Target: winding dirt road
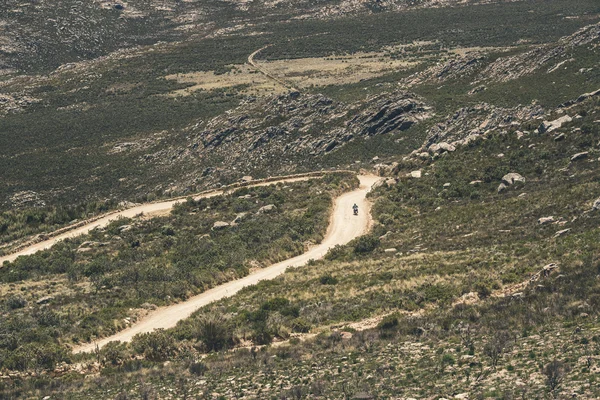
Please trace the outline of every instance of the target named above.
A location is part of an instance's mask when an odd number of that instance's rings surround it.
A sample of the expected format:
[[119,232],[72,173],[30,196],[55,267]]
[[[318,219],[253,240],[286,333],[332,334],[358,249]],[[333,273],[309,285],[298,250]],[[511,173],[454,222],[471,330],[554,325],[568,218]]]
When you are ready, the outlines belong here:
[[[34,244],[16,252],[5,256],[0,257],[0,269],[4,261],[13,261],[20,256],[33,254],[39,251],[47,249],[64,239],[76,237],[87,233],[96,228],[101,228],[106,226],[111,222],[121,217],[132,218],[140,214],[150,215],[171,210],[175,204],[180,203],[185,201],[185,199],[180,198],[162,202],[144,204],[121,211],[111,213],[94,221],[53,237],[47,240]],[[265,186],[280,183],[289,183],[308,180],[317,178],[319,176],[302,176],[298,177],[292,177],[273,180],[246,185],[245,187],[254,187]],[[212,191],[196,195],[194,195],[194,199],[207,198],[221,195],[228,189]]]
[[[359,236],[363,235],[370,229],[372,222],[370,215],[370,205],[365,196],[371,188],[380,178],[371,175],[367,176],[359,176],[360,188],[336,198],[329,226],[324,240],[318,245],[301,255],[259,270],[243,278],[223,284],[191,298],[184,302],[171,306],[159,308],[134,325],[112,336],[74,348],[73,353],[92,352],[96,347],[100,348],[112,341],[128,342],[138,333],[150,332],[160,328],[167,329],[175,326],[177,322],[188,317],[201,307],[213,302],[233,295],[245,287],[256,284],[260,281],[272,279],[283,273],[290,267],[299,267],[307,264],[309,260],[322,258],[328,250],[336,245],[344,244]],[[352,215],[352,206],[355,202],[359,206],[360,212],[358,216]]]
[[262,67],[258,65],[254,58],[258,53],[267,48],[271,46],[271,43],[255,51],[248,56],[248,63],[253,67],[259,72],[269,79],[270,79],[282,86],[292,91],[299,91],[295,87],[281,79],[276,77],[267,71]]

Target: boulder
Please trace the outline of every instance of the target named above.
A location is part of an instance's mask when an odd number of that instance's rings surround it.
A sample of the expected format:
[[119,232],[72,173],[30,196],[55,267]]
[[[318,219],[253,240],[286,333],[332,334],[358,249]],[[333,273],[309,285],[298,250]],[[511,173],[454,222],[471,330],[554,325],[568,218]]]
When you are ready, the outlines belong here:
[[132,225],[122,225],[124,226],[120,226],[118,229],[119,232],[126,232],[132,229]]
[[222,221],[216,221],[213,225],[212,230],[220,230],[229,227],[230,225],[229,223]]
[[276,210],[278,208],[273,204],[268,204],[270,205],[266,205],[260,208],[259,207],[258,213],[261,214],[265,213],[269,213]]
[[473,185],[478,185],[484,182],[480,180],[475,180],[473,181],[472,181],[468,184]]
[[566,137],[567,136],[563,133],[560,133],[560,134],[554,137],[554,141],[561,141],[565,139]]
[[439,148],[443,151],[450,152],[454,152],[456,149],[456,147],[451,144],[444,142],[443,142],[439,144]]
[[590,152],[582,152],[573,155],[570,160],[572,162],[584,159],[588,157],[589,153]]
[[244,176],[241,178],[241,182],[246,183],[244,182],[249,182],[253,180],[253,177],[251,176]]
[[526,179],[521,175],[517,173],[509,173],[505,175],[504,175],[502,179],[502,182],[508,186],[509,186],[517,182],[520,182],[525,183]]
[[556,232],[554,236],[555,238],[563,235],[567,233],[572,229],[569,228],[567,229],[561,230]]
[[570,122],[573,120],[570,116],[566,115],[564,116],[559,118],[553,121],[547,122],[549,121],[544,121],[540,126],[538,129],[539,133],[549,133],[556,130],[557,129],[561,128],[563,124]]
[[497,192],[500,193],[506,190],[509,187],[504,183],[500,183],[500,184],[497,189]]
[[592,208],[595,210],[600,211],[600,198],[598,198],[593,204]]
[[553,216],[548,216],[550,217],[543,217],[538,219],[538,223],[541,225],[547,224],[555,222],[555,220]]
[[396,253],[397,251],[397,249],[395,248],[388,248],[383,251],[386,253]]
[[446,142],[443,142],[439,143],[435,143],[430,146],[429,145],[428,151],[433,154],[438,154],[446,152],[452,152],[456,150],[456,147]]
[[233,220],[231,224],[233,225],[241,223],[244,219],[246,217],[247,213],[243,212],[236,215],[235,219]]
[[54,297],[50,296],[46,296],[41,298],[36,301],[36,304],[40,305],[49,303],[50,301],[54,299]]
[[421,178],[422,176],[422,171],[420,170],[416,170],[418,171],[413,171],[408,174],[408,177],[413,178]]

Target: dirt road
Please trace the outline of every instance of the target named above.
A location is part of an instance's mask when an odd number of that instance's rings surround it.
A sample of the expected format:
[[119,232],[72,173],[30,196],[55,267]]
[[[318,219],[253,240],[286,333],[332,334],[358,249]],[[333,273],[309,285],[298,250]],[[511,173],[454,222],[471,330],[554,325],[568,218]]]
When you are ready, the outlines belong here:
[[[47,240],[29,246],[15,253],[0,257],[0,269],[4,261],[14,261],[18,256],[34,254],[39,251],[47,249],[64,239],[76,237],[88,233],[93,229],[107,226],[109,223],[121,217],[132,218],[142,213],[146,215],[151,215],[157,213],[163,213],[172,209],[175,204],[185,201],[185,199],[176,199],[167,201],[140,205],[121,211],[111,213],[90,223],[55,236]],[[279,183],[289,183],[314,179],[315,177],[304,176],[302,177],[293,177],[251,184],[245,187],[253,187],[264,186]],[[195,199],[204,198],[208,198],[224,194],[223,190],[217,190],[194,196]]]
[[254,58],[258,53],[272,45],[269,44],[255,51],[248,56],[248,63],[267,78],[272,80],[278,84],[292,91],[299,91],[288,83],[283,80],[276,77],[267,71],[262,67],[258,65]]
[[[302,266],[312,259],[320,259],[335,245],[344,244],[365,233],[370,229],[372,221],[370,215],[370,205],[366,199],[366,195],[373,185],[380,178],[373,176],[359,176],[361,188],[342,195],[336,199],[329,227],[324,240],[319,244],[304,254],[257,271],[243,278],[223,284],[196,296],[182,303],[158,309],[131,327],[112,336],[73,349],[73,353],[88,352],[93,351],[97,346],[101,348],[111,341],[119,341],[128,342],[138,333],[150,332],[156,329],[162,328],[166,329],[175,326],[177,322],[188,317],[199,308],[217,300],[233,295],[243,288],[257,283],[263,280],[273,279],[283,273],[289,268]],[[352,206],[355,202],[359,206],[359,216],[352,215]]]

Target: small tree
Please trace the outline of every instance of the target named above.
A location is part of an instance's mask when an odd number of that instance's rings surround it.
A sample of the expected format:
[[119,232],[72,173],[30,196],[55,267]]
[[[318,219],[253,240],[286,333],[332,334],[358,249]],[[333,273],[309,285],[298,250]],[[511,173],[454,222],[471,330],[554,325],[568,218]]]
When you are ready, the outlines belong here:
[[229,345],[232,341],[232,335],[227,325],[227,322],[220,316],[207,316],[199,321],[197,335],[199,340],[201,340],[207,351],[218,351]]
[[543,368],[543,372],[547,379],[547,384],[550,392],[555,392],[561,385],[568,370],[568,366],[564,363],[555,359]]

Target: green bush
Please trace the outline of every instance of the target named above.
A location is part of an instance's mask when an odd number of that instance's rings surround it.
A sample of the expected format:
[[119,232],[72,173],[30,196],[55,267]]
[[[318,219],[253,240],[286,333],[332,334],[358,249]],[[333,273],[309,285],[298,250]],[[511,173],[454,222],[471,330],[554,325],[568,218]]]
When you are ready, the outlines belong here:
[[323,285],[335,285],[338,283],[338,279],[335,277],[329,274],[325,275],[324,275],[319,278],[319,282]]
[[359,254],[364,254],[369,253],[373,251],[380,245],[380,241],[378,237],[373,235],[369,234],[360,237],[352,241],[353,249],[354,249],[354,253]]

